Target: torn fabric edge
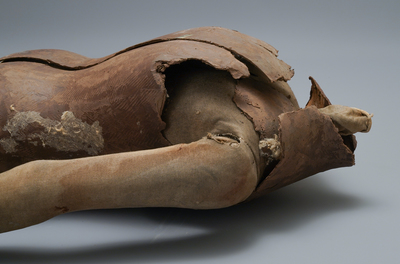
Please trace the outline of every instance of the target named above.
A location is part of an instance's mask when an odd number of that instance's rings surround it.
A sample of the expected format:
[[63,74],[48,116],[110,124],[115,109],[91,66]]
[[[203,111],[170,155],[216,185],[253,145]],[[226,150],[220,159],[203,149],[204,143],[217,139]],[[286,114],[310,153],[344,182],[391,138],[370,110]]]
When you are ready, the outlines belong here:
[[291,112],[284,113],[279,116],[280,127],[279,128],[279,137],[282,149],[282,157],[274,168],[259,184],[255,191],[248,199],[249,200],[258,197],[315,174],[335,168],[352,166],[355,164],[354,151],[356,146],[355,135],[342,137],[330,118],[318,111],[318,108],[330,103],[328,99],[314,79],[310,78],[312,81],[312,86],[310,98],[306,108]]
[[200,27],[176,32],[159,37],[127,48],[118,52],[102,58],[93,59],[71,52],[60,50],[35,50],[12,54],[6,57],[0,58],[0,62],[23,61],[29,61],[43,63],[53,67],[71,71],[89,68],[132,50],[157,43],[175,41],[191,41],[195,43],[203,43],[229,51],[235,58],[248,66],[250,71],[262,76],[267,82],[273,84],[273,88],[284,95],[292,101],[293,105],[298,106],[297,100],[293,92],[289,86],[284,84],[293,77],[294,72],[290,65],[277,58],[278,51],[270,45],[260,40],[233,30],[217,27]]
[[0,58],[2,62],[23,60],[34,61],[44,63],[54,67],[61,68],[65,70],[77,70],[95,66],[96,65],[128,51],[152,44],[163,42],[184,40],[198,42],[202,42],[223,48],[229,51],[233,54],[239,57],[243,57],[253,63],[264,72],[271,82],[282,80],[288,81],[293,77],[294,73],[290,66],[277,58],[277,50],[268,44],[262,41],[244,34],[232,30],[216,27],[203,27],[185,30],[170,34],[141,43],[137,44],[105,57],[96,59],[89,58],[75,53],[61,50],[39,50],[27,51],[13,54]]
[[[279,122],[279,126],[278,137],[280,141],[282,154],[281,158],[270,172],[264,175],[264,177],[248,200],[258,197],[315,174],[335,168],[353,166],[355,163],[354,151],[356,147],[356,140],[354,135],[348,136],[341,136],[330,118],[316,109],[331,105],[331,103],[317,82],[310,76],[311,84],[310,98],[305,108],[283,113],[278,116]],[[249,115],[249,119],[254,123],[253,116]]]

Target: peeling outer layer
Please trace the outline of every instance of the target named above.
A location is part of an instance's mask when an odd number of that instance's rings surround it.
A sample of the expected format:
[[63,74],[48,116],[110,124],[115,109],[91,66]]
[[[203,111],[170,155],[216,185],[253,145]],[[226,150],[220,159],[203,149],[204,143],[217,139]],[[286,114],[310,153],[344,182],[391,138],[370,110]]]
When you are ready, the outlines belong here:
[[[246,78],[250,76],[249,68],[228,49],[202,41],[178,39],[172,41],[167,39],[147,42],[101,59],[90,59],[77,54],[58,50],[44,50],[32,51],[11,55],[1,59],[0,70],[0,128],[4,128],[17,112],[34,112],[42,119],[60,123],[64,112],[70,112],[77,119],[89,126],[97,124],[101,129],[101,137],[105,140],[102,146],[93,150],[78,142],[70,142],[78,148],[69,149],[56,144],[38,144],[39,137],[26,137],[22,140],[14,141],[7,129],[0,129],[0,160],[4,162],[0,166],[0,172],[35,159],[64,159],[84,157],[90,155],[98,155],[157,148],[171,145],[162,134],[165,124],[161,117],[167,95],[164,72],[169,66],[191,60],[196,60],[220,70],[228,71],[234,79]],[[31,124],[29,128],[37,132],[28,132],[28,134],[42,135],[44,127],[36,123]]]
[[265,179],[277,163],[280,157],[280,150],[274,148],[275,146],[280,148],[279,142],[270,145],[271,139],[278,140],[277,136],[279,133],[279,120],[278,116],[283,113],[298,110],[298,105],[294,105],[293,101],[288,98],[283,94],[278,92],[269,84],[254,78],[249,78],[247,79],[240,79],[237,83],[233,100],[237,106],[249,120],[253,123],[255,131],[258,133],[260,141],[258,146],[260,151],[261,156],[260,158],[261,162],[260,166],[261,172],[260,178]]
[[154,77],[158,85],[164,87],[165,76],[159,73],[163,74],[168,67],[190,60],[198,60],[216,69],[228,71],[234,79],[239,79],[245,77],[249,77],[250,73],[246,65],[238,60],[229,52],[224,49],[200,42],[191,42],[183,40],[178,42],[171,42],[163,43],[166,49],[166,53],[160,53],[160,55],[155,58],[155,63],[152,72],[155,73]]
[[[141,43],[135,45],[105,57],[96,59],[89,58],[75,53],[59,50],[36,50],[17,53],[1,58],[0,61],[32,61],[44,63],[60,69],[69,70],[76,70],[89,68],[126,53],[132,50],[138,49],[142,47],[164,42],[176,42],[184,40],[194,42],[200,42],[227,50],[239,60],[247,64],[256,71],[260,78],[265,78],[268,82],[273,83],[280,81],[284,83],[292,78],[294,74],[293,69],[283,61],[277,59],[278,51],[270,45],[260,40],[233,30],[217,27],[201,27],[180,31],[166,35]],[[277,84],[273,88],[290,98],[295,105],[297,104],[296,98],[288,85],[281,85]],[[200,54],[195,48],[191,52]],[[204,57],[204,62],[210,58]]]
[[353,153],[356,147],[355,135],[345,136],[341,136],[332,121],[328,116],[321,113],[318,109],[331,105],[329,100],[315,80],[310,76],[312,84],[309,100],[305,109],[285,112],[279,115],[278,139],[280,140],[281,152],[280,160],[270,173],[266,174],[255,191],[248,199],[253,199],[320,172],[336,168],[350,166],[354,166],[354,157]]
[[[310,97],[305,109],[297,109],[289,110],[289,105],[274,106],[275,111],[267,109],[268,113],[275,113],[267,120],[263,120],[261,112],[257,114],[258,109],[249,107],[255,103],[247,103],[243,102],[239,103],[239,95],[235,98],[238,106],[245,110],[253,121],[255,128],[261,135],[261,139],[268,138],[274,138],[273,134],[276,133],[280,142],[280,157],[273,169],[264,171],[264,180],[261,181],[255,191],[249,198],[249,200],[263,195],[305,178],[320,172],[335,168],[350,166],[354,165],[354,157],[353,153],[356,147],[355,135],[345,136],[341,136],[332,121],[328,116],[321,113],[318,109],[331,105],[331,103],[317,82],[311,76],[310,78],[312,83]],[[256,86],[249,86],[245,91],[251,91],[251,88]],[[263,97],[255,96],[253,100]],[[275,121],[272,116],[277,116]],[[280,104],[285,100],[279,100]],[[268,120],[268,124],[262,123]],[[279,108],[281,113],[277,112]]]
[[280,122],[279,137],[281,141],[282,149],[282,158],[265,180],[261,182],[256,190],[249,199],[255,198],[320,172],[335,168],[350,166],[354,165],[354,157],[352,152],[343,142],[343,140],[338,133],[330,118],[320,113],[315,106],[313,106],[293,112],[279,115]]
[[274,135],[278,134],[279,123],[278,116],[283,113],[297,110],[297,107],[293,105],[292,101],[266,84],[251,78],[238,80],[235,92],[234,101],[236,104],[253,123],[255,130],[260,134],[260,139],[269,138],[274,138]]
[[[219,70],[228,71],[235,81],[230,88],[236,85],[232,103],[229,93],[229,103],[237,111],[236,105],[251,122],[238,113],[254,136],[255,148],[276,148],[272,155],[261,149],[261,155],[275,161],[259,166],[260,171],[265,168],[263,177],[254,180],[260,182],[250,199],[272,191],[319,172],[334,168],[354,165],[355,136],[341,137],[331,119],[317,109],[331,104],[313,78],[310,99],[305,109],[300,109],[293,93],[286,82],[294,75],[289,65],[277,59],[277,50],[261,41],[238,32],[216,27],[206,27],[186,30],[163,36],[131,47],[103,58],[92,59],[71,52],[56,50],[37,50],[14,54],[0,59],[0,130],[0,173],[34,159],[67,159],[97,155],[161,148],[172,144],[164,136],[166,125],[161,118],[168,93],[165,83],[168,68],[175,64],[188,65],[182,62],[195,60]],[[240,139],[227,132],[206,135],[219,144],[228,144],[233,148],[240,147]],[[68,207],[56,206],[57,211],[67,211]],[[252,158],[258,159],[253,150]],[[252,123],[257,134],[252,130]],[[217,95],[218,103],[221,96]],[[227,82],[221,82],[225,87]]]
[[184,40],[197,42],[201,42],[224,48],[238,57],[242,57],[253,63],[264,72],[271,82],[279,80],[289,81],[294,73],[290,66],[277,58],[278,51],[267,43],[236,31],[218,27],[201,27],[181,31],[156,38],[149,41],[138,44],[121,51],[99,59],[93,59],[71,52],[60,50],[39,50],[27,51],[13,54],[0,58],[0,61],[25,60],[40,61],[56,67],[72,70],[87,68],[98,64],[129,51],[135,49],[157,43],[164,42]]
[[310,76],[309,78],[312,84],[311,86],[310,95],[309,101],[307,102],[306,107],[315,105],[318,108],[322,108],[331,105],[331,103],[319,85],[314,78]]
[[[264,160],[265,168],[259,185],[255,192],[250,198],[257,197],[317,173],[334,168],[354,165],[353,152],[356,146],[355,136],[340,136],[337,129],[329,117],[320,113],[317,109],[331,104],[329,100],[315,80],[310,77],[312,83],[310,99],[305,109],[298,109],[290,100],[267,85],[251,78],[238,81],[235,93],[234,101],[237,105],[253,123],[255,130],[260,134],[260,152]],[[272,147],[279,143],[279,155],[275,154]],[[261,144],[273,140],[280,140],[274,144]]]
[[[312,84],[311,86],[310,97],[309,101],[307,102],[306,107],[315,106],[318,108],[323,108],[332,104],[331,103],[330,101],[314,78],[310,76],[309,78]],[[353,135],[348,135],[346,136],[342,136],[343,141],[346,146],[353,152],[355,151],[357,144],[356,137]]]
[[185,30],[170,34],[155,39],[152,41],[179,40],[188,40],[208,43],[214,45],[219,46],[230,51],[240,59],[241,57],[249,61],[259,68],[268,78],[272,82],[279,80],[289,81],[293,76],[294,72],[289,65],[276,58],[278,54],[278,51],[270,45],[262,41],[247,35],[231,30],[218,27],[200,27],[202,28],[197,28]]

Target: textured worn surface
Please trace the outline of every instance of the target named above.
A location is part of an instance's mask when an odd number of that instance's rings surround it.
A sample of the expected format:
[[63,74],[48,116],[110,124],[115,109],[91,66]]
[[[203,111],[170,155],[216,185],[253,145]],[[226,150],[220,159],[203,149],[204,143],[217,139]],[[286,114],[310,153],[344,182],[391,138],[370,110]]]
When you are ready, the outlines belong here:
[[[65,111],[69,111],[78,119],[92,126],[96,121],[101,128],[105,146],[94,154],[105,154],[161,147],[169,145],[160,132],[165,128],[165,123],[160,119],[167,94],[164,84],[164,77],[163,73],[170,65],[177,64],[187,60],[199,60],[218,69],[227,70],[235,79],[249,75],[248,68],[228,51],[216,46],[200,42],[181,40],[154,44],[131,50],[94,66],[78,70],[67,70],[39,62],[6,60],[7,62],[0,65],[1,72],[0,109],[0,137],[5,142],[9,142],[11,136],[6,127],[7,122],[13,118],[16,113],[32,111],[39,113],[41,117],[61,122],[61,117]],[[43,144],[38,144],[37,138],[21,137],[12,139],[17,143],[12,156],[4,148],[0,148],[1,161],[7,160],[7,167],[2,163],[3,170],[34,159],[70,158],[87,156],[88,152],[83,149],[78,149],[65,153],[48,145],[42,149]],[[30,135],[42,127],[32,123],[25,127],[24,134]],[[51,51],[51,59],[56,61],[58,51]],[[61,52],[61,61],[65,60],[66,52]],[[45,51],[38,52],[48,55]],[[43,130],[39,133],[49,133]]]
[[114,54],[98,59],[91,59],[71,52],[59,50],[46,50],[28,51],[14,54],[1,58],[1,60],[22,59],[38,60],[53,65],[53,66],[68,69],[80,69],[90,67],[131,50],[157,43],[183,40],[207,43],[230,51],[240,59],[245,59],[259,67],[269,79],[272,82],[279,80],[289,81],[294,73],[290,66],[277,58],[278,51],[267,43],[236,31],[217,27],[204,27],[185,30],[162,36],[146,42],[135,45]]
[[[35,61],[47,64],[53,67],[68,70],[77,70],[92,67],[103,62],[132,50],[157,43],[168,42],[172,42],[177,49],[175,50],[164,50],[164,54],[168,54],[175,55],[174,52],[179,51],[179,41],[184,40],[189,41],[193,43],[198,42],[209,44],[210,48],[215,47],[219,47],[228,51],[238,60],[246,63],[252,70],[254,74],[259,74],[258,78],[265,78],[268,82],[272,83],[279,80],[285,82],[289,80],[293,77],[294,73],[290,66],[277,58],[278,51],[270,45],[260,40],[233,30],[217,27],[201,27],[181,31],[159,37],[130,47],[118,52],[102,58],[96,59],[89,58],[71,52],[60,50],[36,50],[23,52],[9,55],[0,59],[4,61],[23,60]],[[277,85],[274,87],[280,92],[291,99],[294,105],[298,106],[297,101],[292,91],[288,85]],[[192,58],[201,58],[206,62],[213,58],[202,53],[202,51],[192,47],[190,51]]]
[[[310,95],[309,101],[307,102],[306,107],[312,106],[316,106],[319,109],[332,105],[330,101],[321,88],[314,78],[310,77],[309,78],[312,84],[311,86]],[[353,152],[355,151],[357,144],[356,137],[353,135],[342,135],[343,143]]]
[[258,187],[252,197],[253,198],[267,193],[312,175],[329,169],[354,165],[354,157],[352,152],[347,146],[343,144],[343,138],[337,133],[337,129],[333,124],[330,118],[320,113],[315,106],[293,112],[281,114],[279,117],[280,123],[279,136],[282,146],[282,156],[279,162],[274,169]]
[[[167,93],[164,84],[164,71],[170,66],[188,60],[198,60],[217,69],[226,70],[236,79],[249,76],[249,69],[261,80],[265,83],[275,82],[272,87],[288,98],[297,107],[297,102],[290,87],[284,82],[292,77],[293,72],[288,65],[276,58],[278,52],[269,45],[261,41],[237,32],[221,28],[198,28],[175,33],[145,42],[100,59],[91,59],[71,52],[58,50],[39,50],[23,52],[4,57],[1,64],[0,117],[0,137],[5,148],[0,148],[1,160],[6,161],[1,164],[0,172],[30,160],[43,158],[47,159],[74,158],[95,154],[105,154],[161,147],[169,145],[160,132],[165,128],[165,123],[160,119]],[[61,147],[46,144],[41,138],[48,137],[49,133],[43,126],[34,122],[29,123],[21,133],[27,135],[13,138],[7,130],[6,125],[17,112],[37,112],[42,118],[60,122],[64,112],[69,111],[79,120],[92,126],[96,121],[101,129],[100,135],[104,140],[103,146],[99,146],[93,151],[89,151],[84,147],[78,147],[72,151],[63,152]],[[83,141],[81,145],[91,145],[90,141]],[[46,136],[29,136],[38,133]]]
[[[42,144],[43,148],[47,146],[55,149],[58,151],[72,151],[84,150],[90,155],[96,155],[100,153],[104,146],[104,140],[102,136],[102,130],[97,121],[90,125],[76,118],[72,112],[66,110],[61,116],[61,120],[57,121],[41,117],[39,112],[29,111],[27,112],[18,112],[9,120],[3,129],[11,134],[9,138],[0,139],[0,144],[6,152],[12,154],[18,152],[18,142],[24,141],[28,141],[35,146]],[[38,128],[36,132],[32,131],[26,131],[26,128],[31,125],[35,125]]]
[[[42,160],[25,164],[0,174],[0,210],[3,214],[0,220],[0,232],[8,231],[38,223],[60,214],[73,211],[100,208],[141,207],[165,206],[203,209],[227,207],[243,201],[253,192],[259,180],[258,137],[251,122],[244,116],[231,99],[235,91],[234,79],[224,71],[216,71],[209,67],[189,73],[181,84],[174,87],[174,92],[164,117],[171,125],[165,129],[166,137],[175,143],[173,146],[85,158],[56,161]],[[181,103],[190,103],[184,108],[187,119],[179,115]],[[189,123],[188,132],[176,126],[177,122]],[[219,113],[213,113],[216,108],[223,108]],[[195,96],[194,104],[189,100]],[[180,97],[188,99],[181,102]],[[177,109],[173,106],[177,101]],[[181,118],[174,119],[176,115]]]
[[[174,33],[139,44],[103,58],[93,59],[65,51],[53,50],[42,50],[19,53],[2,58],[0,66],[0,172],[6,172],[0,176],[0,208],[8,213],[0,224],[3,231],[30,225],[64,212],[96,208],[157,206],[171,206],[202,209],[226,207],[261,195],[325,170],[354,164],[355,137],[341,132],[369,130],[361,125],[372,116],[363,116],[354,128],[345,124],[340,132],[336,120],[342,117],[329,110],[331,104],[317,83],[313,79],[310,99],[305,109],[300,109],[292,91],[286,82],[294,74],[289,66],[277,58],[277,51],[268,44],[235,31],[219,28],[197,28]],[[68,159],[68,161],[44,161],[50,159]],[[17,166],[33,160],[43,161]],[[86,159],[74,159],[99,155]]]

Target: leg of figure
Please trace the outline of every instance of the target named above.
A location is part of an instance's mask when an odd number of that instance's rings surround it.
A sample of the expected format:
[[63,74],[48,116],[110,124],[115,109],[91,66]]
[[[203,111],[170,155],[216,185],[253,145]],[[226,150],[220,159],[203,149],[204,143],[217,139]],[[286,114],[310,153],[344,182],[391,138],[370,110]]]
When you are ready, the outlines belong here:
[[243,201],[251,194],[257,185],[258,169],[252,152],[244,141],[235,140],[228,137],[206,137],[196,142],[188,144],[181,144],[165,148],[62,161],[37,161],[25,164],[0,174],[0,233],[25,227],[42,222],[57,215],[71,211],[106,208],[147,207],[176,207],[202,209],[226,207]]
[[344,106],[338,105],[331,105],[319,109],[321,113],[328,115],[332,120],[336,127],[338,128],[341,135],[349,135],[354,134],[358,132],[369,132],[371,128],[372,124],[372,120],[373,114],[369,114],[369,113],[363,110],[351,107]]

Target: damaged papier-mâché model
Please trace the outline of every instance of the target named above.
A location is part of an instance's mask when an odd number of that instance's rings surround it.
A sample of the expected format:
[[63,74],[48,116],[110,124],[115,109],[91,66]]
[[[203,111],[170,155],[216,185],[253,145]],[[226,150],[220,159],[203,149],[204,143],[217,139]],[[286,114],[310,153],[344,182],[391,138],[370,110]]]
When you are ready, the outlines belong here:
[[200,209],[223,208],[255,198],[319,172],[334,168],[354,165],[355,132],[369,132],[372,115],[360,109],[331,104],[315,80],[311,78],[311,96],[305,108],[301,108],[287,82],[294,74],[290,66],[277,58],[277,50],[266,43],[238,32],[216,27],[206,27],[186,30],[163,36],[134,46],[100,59],[91,59],[71,52],[59,50],[34,50],[14,54],[0,58],[0,232],[15,230],[39,223],[63,213],[81,210],[111,208],[156,207],[174,207]]

